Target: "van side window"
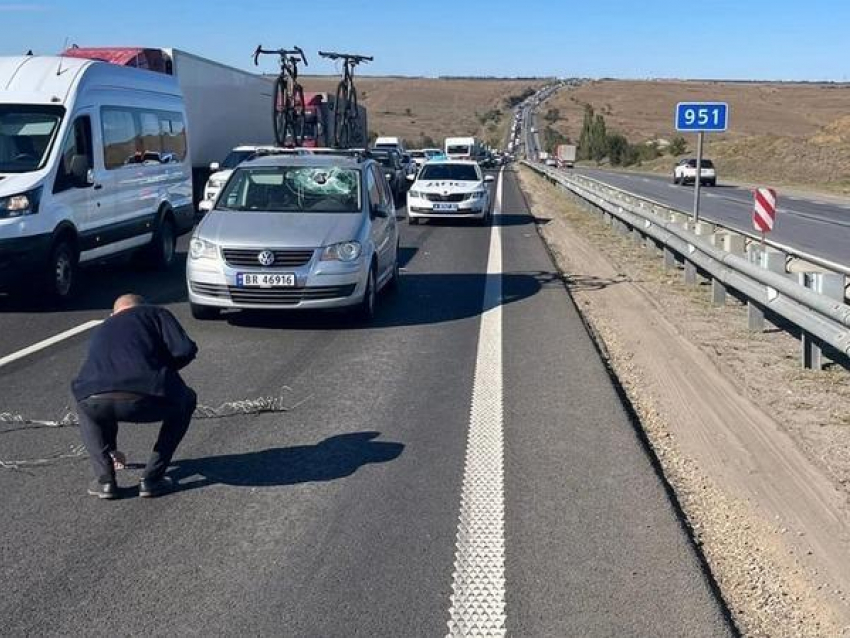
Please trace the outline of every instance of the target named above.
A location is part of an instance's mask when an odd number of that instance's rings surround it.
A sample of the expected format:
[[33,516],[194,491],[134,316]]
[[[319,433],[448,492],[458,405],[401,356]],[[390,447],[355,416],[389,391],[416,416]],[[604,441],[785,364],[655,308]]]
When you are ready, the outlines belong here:
[[131,109],[110,108],[102,108],[101,116],[103,133],[104,157],[104,164],[107,169],[114,169],[122,166],[141,162],[141,145],[134,115]]
[[104,162],[107,169],[113,169],[128,165],[140,164],[153,165],[165,163],[179,163],[185,159],[187,151],[185,126],[182,113],[148,109],[105,107],[102,111],[102,121],[104,145]]
[[182,114],[174,112],[159,112],[162,148],[162,152],[174,162],[181,162],[185,159],[187,145],[185,127]]
[[88,186],[73,175],[73,165],[76,160],[79,171],[81,166],[87,171],[93,168],[93,153],[91,123],[89,116],[85,115],[77,118],[69,131],[63,146],[53,190],[55,194],[73,188]]
[[139,123],[140,133],[139,140],[141,144],[142,163],[154,162],[157,163],[162,163],[162,146],[160,132],[160,124],[158,114],[153,112],[143,111],[138,111],[137,114]]

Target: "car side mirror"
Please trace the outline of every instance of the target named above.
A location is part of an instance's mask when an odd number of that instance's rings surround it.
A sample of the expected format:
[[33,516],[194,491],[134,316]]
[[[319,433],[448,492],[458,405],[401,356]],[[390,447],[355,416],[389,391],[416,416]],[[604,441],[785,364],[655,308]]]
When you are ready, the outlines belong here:
[[484,180],[484,182],[493,182],[494,180],[494,176],[490,175],[485,175]]
[[409,174],[405,177],[407,177],[407,180],[411,181],[411,182],[416,180],[416,174]]
[[212,162],[209,166],[210,170],[214,172],[216,172],[220,170],[220,163],[218,162]]
[[374,204],[371,208],[371,216],[373,219],[378,218],[389,218],[389,212],[383,205],[379,204]]
[[72,156],[70,164],[70,172],[76,186],[81,187],[87,186],[93,184],[94,180],[90,170],[88,158],[84,155],[76,154]]

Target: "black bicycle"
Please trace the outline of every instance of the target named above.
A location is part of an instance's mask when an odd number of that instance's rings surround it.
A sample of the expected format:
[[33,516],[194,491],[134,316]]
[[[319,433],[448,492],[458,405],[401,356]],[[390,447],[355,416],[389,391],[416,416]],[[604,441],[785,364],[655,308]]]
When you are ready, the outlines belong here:
[[253,55],[255,65],[258,65],[258,59],[261,54],[279,55],[280,72],[275,81],[273,95],[272,116],[276,141],[279,146],[285,146],[290,137],[294,146],[301,146],[303,142],[305,111],[305,101],[303,88],[298,82],[298,62],[308,65],[306,57],[302,49],[296,46],[293,50],[280,49],[274,50],[266,50],[259,44]]
[[319,51],[320,56],[333,60],[343,60],[343,78],[337,86],[334,113],[334,145],[338,148],[348,148],[352,141],[360,141],[364,136],[360,128],[360,122],[356,88],[355,89],[353,78],[354,67],[363,62],[371,62],[374,58],[370,56]]

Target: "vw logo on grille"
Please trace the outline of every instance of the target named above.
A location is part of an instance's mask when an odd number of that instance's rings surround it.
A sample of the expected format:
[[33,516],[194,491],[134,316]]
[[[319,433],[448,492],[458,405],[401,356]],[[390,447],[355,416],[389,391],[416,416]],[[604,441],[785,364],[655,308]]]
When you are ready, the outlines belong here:
[[275,259],[274,253],[270,250],[263,250],[258,254],[257,258],[259,263],[263,266],[270,266],[274,263]]

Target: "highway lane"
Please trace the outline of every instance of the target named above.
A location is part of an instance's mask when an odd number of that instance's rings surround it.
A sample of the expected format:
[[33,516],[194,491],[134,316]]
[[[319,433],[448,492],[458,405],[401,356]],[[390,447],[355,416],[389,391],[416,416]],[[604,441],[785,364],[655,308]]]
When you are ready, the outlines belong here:
[[[5,635],[176,633],[311,636],[426,636],[446,634],[471,398],[492,229],[460,224],[430,224],[403,228],[404,275],[399,293],[386,297],[373,326],[355,326],[339,315],[238,315],[216,322],[194,322],[180,293],[167,302],[202,348],[186,375],[206,405],[284,392],[299,407],[288,413],[195,421],[172,469],[182,488],[170,496],[148,502],[132,496],[138,468],[120,474],[128,498],[104,504],[83,494],[89,470],[81,459],[20,471],[0,470],[0,533],[5,582],[0,607]],[[729,635],[729,630],[688,540],[532,223],[513,175],[507,171],[499,230],[503,252],[502,299],[506,612],[509,635]],[[55,416],[68,404],[66,385],[85,352],[83,336],[2,369],[3,409],[41,418]],[[2,458],[30,458],[65,449],[78,441],[76,429],[10,431],[4,425]],[[142,462],[152,439],[151,427],[123,426],[119,440],[134,462]],[[58,328],[78,319],[63,313],[44,313]],[[160,285],[180,289],[181,273],[170,273]]]
[[[850,266],[850,199],[844,204],[800,197],[786,197],[780,190],[778,196],[779,205],[775,230],[769,235],[771,239],[793,248]],[[693,199],[693,188],[673,185],[671,179],[660,176],[628,173],[582,167],[574,170],[580,173],[641,196],[647,197],[687,212],[692,211]],[[754,233],[752,222],[753,194],[749,189],[719,183],[717,187],[702,189],[701,216],[708,221],[714,221],[730,227]]]

